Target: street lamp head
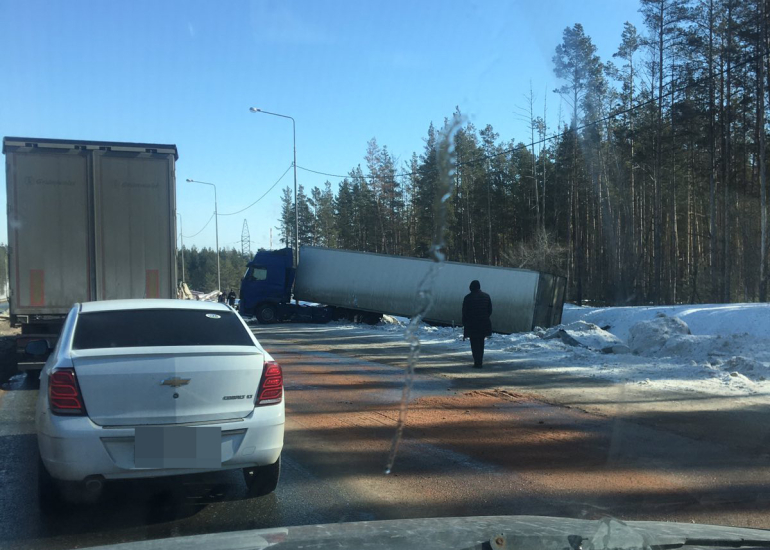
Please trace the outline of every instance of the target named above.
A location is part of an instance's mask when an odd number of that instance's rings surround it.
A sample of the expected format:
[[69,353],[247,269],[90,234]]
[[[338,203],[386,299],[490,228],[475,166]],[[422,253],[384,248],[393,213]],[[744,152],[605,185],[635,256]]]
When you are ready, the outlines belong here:
[[186,181],[189,182],[194,182],[194,180],[189,178],[187,178]]
[[261,111],[261,109],[254,107],[250,107],[249,111],[253,113],[256,113]]

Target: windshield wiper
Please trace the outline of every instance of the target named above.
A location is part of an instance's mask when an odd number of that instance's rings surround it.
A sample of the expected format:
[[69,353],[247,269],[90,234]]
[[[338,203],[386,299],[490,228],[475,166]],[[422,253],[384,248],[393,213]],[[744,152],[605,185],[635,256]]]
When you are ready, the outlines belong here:
[[754,547],[755,548],[770,548],[770,540],[754,539],[736,539],[702,538],[685,538],[684,542],[679,544],[663,545],[653,545],[652,549],[671,549],[696,546],[707,547],[740,548]]
[[592,539],[583,537],[579,535],[559,536],[518,536],[502,533],[492,536],[488,541],[464,550],[517,550],[521,549],[532,550],[673,550],[690,547],[770,549],[770,539],[718,538],[703,538],[675,537],[665,536],[655,542],[629,546],[617,545],[604,546],[595,544]]
[[492,536],[489,540],[470,548],[463,550],[512,550],[516,549],[537,550],[592,550],[593,546],[584,546],[582,542],[591,540],[578,535],[560,536],[523,536],[512,534],[500,533]]

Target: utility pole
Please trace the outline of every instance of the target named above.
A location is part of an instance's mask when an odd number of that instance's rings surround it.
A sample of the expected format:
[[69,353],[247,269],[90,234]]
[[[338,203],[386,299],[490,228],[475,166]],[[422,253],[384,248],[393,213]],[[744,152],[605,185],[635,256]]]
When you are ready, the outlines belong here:
[[178,218],[179,216],[180,228],[180,234],[181,248],[180,248],[182,264],[182,282],[185,283],[185,269],[184,254],[183,231],[182,218],[181,214],[177,213]]
[[220,253],[218,241],[218,215],[217,198],[216,185],[213,183],[196,180],[187,177],[186,181],[196,183],[212,186],[214,190],[214,208],[215,230],[216,249],[217,267],[217,290],[221,292],[221,282],[220,259]]
[[298,211],[299,207],[297,201],[297,173],[296,150],[296,127],[294,118],[290,116],[266,111],[256,107],[252,107],[249,109],[251,113],[260,113],[290,119],[292,123],[293,139],[293,156],[294,186],[294,203],[295,223],[294,246],[293,254],[294,268],[297,267],[299,259],[299,234]]

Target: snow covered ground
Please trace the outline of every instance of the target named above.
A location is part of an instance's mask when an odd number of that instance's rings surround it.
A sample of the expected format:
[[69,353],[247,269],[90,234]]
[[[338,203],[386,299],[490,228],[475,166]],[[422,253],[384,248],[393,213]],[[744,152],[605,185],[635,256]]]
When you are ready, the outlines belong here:
[[[509,360],[512,369],[519,360],[551,372],[606,379],[616,382],[643,385],[659,389],[701,392],[720,395],[756,395],[770,392],[770,304],[751,303],[684,306],[591,308],[565,305],[562,325],[545,330],[509,335],[496,334],[486,341],[489,362]],[[419,333],[422,341],[469,349],[469,344],[462,341],[462,328],[422,326]],[[384,321],[371,329],[402,336],[409,319],[386,316]]]

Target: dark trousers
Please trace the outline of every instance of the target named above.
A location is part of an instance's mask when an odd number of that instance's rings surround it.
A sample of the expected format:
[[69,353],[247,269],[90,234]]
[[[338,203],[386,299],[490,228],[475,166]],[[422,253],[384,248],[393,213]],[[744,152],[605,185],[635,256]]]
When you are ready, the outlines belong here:
[[481,366],[483,362],[485,340],[485,336],[471,336],[470,338],[471,350],[475,365]]

